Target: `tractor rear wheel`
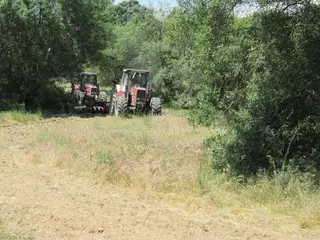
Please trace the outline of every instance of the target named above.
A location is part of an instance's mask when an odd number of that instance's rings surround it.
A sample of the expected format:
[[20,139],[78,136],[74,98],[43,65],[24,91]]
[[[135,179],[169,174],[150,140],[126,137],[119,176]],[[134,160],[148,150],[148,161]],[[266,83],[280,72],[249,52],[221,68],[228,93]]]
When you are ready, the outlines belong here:
[[115,115],[117,116],[121,114],[126,114],[128,110],[128,104],[126,98],[122,96],[117,96],[116,99],[115,111]]
[[117,91],[115,87],[113,87],[110,95],[109,110],[109,114],[111,115],[115,114],[116,99],[117,97]]
[[157,97],[153,97],[151,100],[151,107],[152,115],[161,115],[162,113],[162,106],[161,99]]

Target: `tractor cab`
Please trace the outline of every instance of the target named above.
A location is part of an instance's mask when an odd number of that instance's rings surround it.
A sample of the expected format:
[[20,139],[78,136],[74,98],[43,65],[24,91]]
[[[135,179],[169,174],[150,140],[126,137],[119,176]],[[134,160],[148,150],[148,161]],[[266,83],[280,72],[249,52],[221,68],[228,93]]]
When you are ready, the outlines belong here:
[[119,84],[116,84],[111,93],[110,105],[109,109],[111,114],[115,114],[116,115],[125,113],[129,111],[136,112],[144,113],[153,112],[151,113],[157,115],[161,114],[162,108],[161,101],[158,97],[153,97],[153,94],[150,82],[150,78],[151,72],[147,70],[131,69],[124,69],[123,72],[122,78]]
[[78,101],[78,105],[83,105],[91,107],[93,106],[98,98],[100,92],[99,85],[97,81],[97,74],[95,73],[88,72],[84,72],[79,74],[76,80],[73,84],[72,86],[72,90],[74,93]]
[[138,87],[146,88],[149,81],[149,74],[147,73],[136,72],[129,75],[129,85],[133,86]]
[[99,112],[107,113],[109,111],[108,106],[106,100],[106,93],[100,91],[100,89],[96,73],[88,72],[83,72],[79,74],[78,73],[77,78],[72,81],[72,88],[71,92],[74,97],[75,102],[74,105],[75,108],[85,108],[91,110],[93,113],[98,111]]
[[[96,73],[84,72],[80,74],[79,79],[80,90],[87,93],[86,95],[88,96],[91,95],[97,95],[99,91],[99,85],[97,79],[97,75]],[[93,94],[88,94],[91,93]]]
[[84,72],[80,74],[80,88],[83,93],[84,91],[84,104],[91,107],[93,106],[98,98],[99,94],[99,86],[97,82],[97,74],[95,73],[88,72]]
[[130,95],[133,89],[131,88],[140,88],[140,90],[142,90],[146,91],[149,83],[150,73],[151,75],[150,71],[145,70],[131,69],[124,69],[123,72],[122,78],[120,84],[120,86],[125,87],[124,92],[126,95]]

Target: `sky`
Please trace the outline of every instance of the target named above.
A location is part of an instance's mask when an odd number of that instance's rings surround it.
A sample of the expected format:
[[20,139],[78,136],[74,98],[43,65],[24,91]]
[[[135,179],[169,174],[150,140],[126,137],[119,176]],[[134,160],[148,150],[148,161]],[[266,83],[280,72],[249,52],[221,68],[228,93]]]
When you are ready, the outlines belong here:
[[[255,0],[243,0],[243,3],[235,8],[235,14],[239,17],[245,17],[252,14],[253,13],[259,9],[259,6]],[[178,0],[137,0],[141,3],[140,4],[144,5],[148,7],[158,8],[167,9],[178,6],[177,1]],[[320,0],[311,0],[312,3],[316,4],[320,4]],[[126,0],[115,0],[115,3],[118,3]]]
[[[164,8],[166,9],[178,6],[177,1],[175,0],[139,0],[140,4],[151,7],[156,8]],[[246,3],[236,7],[235,12],[239,17],[243,17],[249,15],[255,11],[256,11],[258,7],[257,4],[252,3],[250,4]],[[122,1],[126,1],[124,0],[115,0],[115,2],[116,4]],[[247,2],[251,2],[253,1],[248,0],[247,1]],[[244,1],[245,3],[246,1],[246,0]]]
[[[149,6],[157,7],[162,5],[163,6],[168,7],[172,7],[177,6],[177,1],[175,0],[139,0],[140,4],[144,5]],[[115,0],[115,3],[119,3],[120,2],[124,0]]]

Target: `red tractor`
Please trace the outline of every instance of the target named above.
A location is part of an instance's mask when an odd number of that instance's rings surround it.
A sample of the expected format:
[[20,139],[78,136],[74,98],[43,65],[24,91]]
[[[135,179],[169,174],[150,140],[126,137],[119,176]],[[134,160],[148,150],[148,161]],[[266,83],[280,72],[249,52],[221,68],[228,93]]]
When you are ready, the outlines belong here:
[[98,83],[97,80],[97,74],[95,73],[88,72],[84,72],[80,74],[79,75],[76,81],[72,83],[72,92],[76,99],[77,103],[77,107],[84,107],[88,108],[92,111],[95,112],[97,111],[107,113],[108,111],[108,106],[106,100],[106,93],[104,92],[100,92],[100,88]]
[[150,72],[146,70],[130,69],[124,69],[121,81],[113,88],[110,101],[109,112],[111,115],[115,115],[124,114],[130,112],[151,113],[154,115],[162,115],[162,106],[160,98],[156,97],[153,97],[153,94],[150,82]]

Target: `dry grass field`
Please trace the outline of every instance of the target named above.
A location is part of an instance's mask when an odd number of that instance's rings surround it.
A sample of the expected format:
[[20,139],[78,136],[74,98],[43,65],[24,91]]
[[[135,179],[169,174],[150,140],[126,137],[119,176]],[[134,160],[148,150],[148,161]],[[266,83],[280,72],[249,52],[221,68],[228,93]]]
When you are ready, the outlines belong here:
[[[166,109],[162,117],[98,117],[92,118],[64,116],[59,118],[43,119],[38,115],[29,115],[17,113],[0,113],[0,165],[0,214],[1,218],[0,239],[320,239],[320,190],[312,190],[292,175],[280,176],[273,180],[263,177],[256,183],[242,185],[235,180],[214,172],[210,166],[210,156],[204,151],[203,142],[207,137],[224,132],[225,127],[221,122],[211,129],[191,126],[186,119],[185,112]],[[289,178],[289,185],[284,189],[280,182],[284,178]]]

